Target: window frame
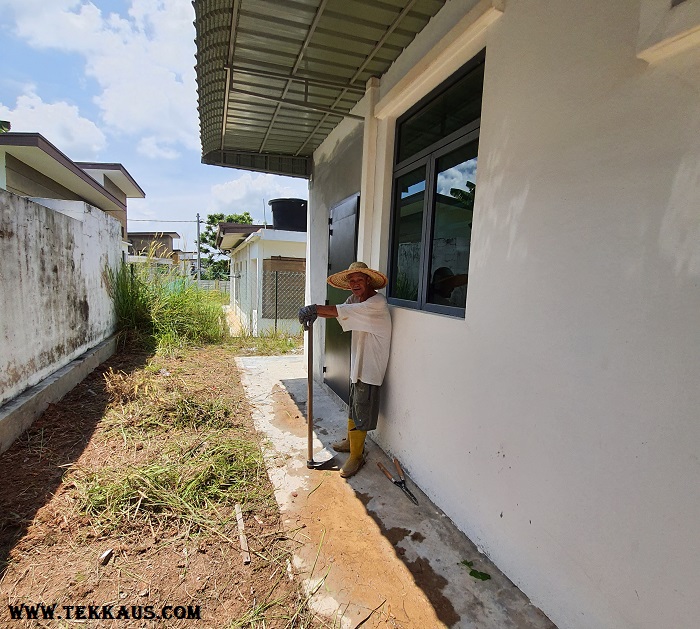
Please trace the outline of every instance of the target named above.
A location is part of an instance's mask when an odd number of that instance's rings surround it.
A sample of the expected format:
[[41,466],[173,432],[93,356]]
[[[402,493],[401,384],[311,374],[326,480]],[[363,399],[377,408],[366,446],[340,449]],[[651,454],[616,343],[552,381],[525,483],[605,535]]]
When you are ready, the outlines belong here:
[[397,186],[398,180],[403,176],[423,166],[425,174],[425,188],[423,204],[423,217],[421,231],[420,262],[418,284],[418,300],[414,301],[391,296],[387,293],[387,301],[391,304],[411,308],[419,308],[423,285],[423,275],[422,271],[424,258],[424,249],[425,241],[424,237],[426,226],[426,204],[429,191],[428,186],[429,180],[428,176],[429,164],[429,157],[425,156],[419,160],[406,164],[399,169],[394,171],[392,185],[392,206],[390,225],[390,258],[388,267],[388,286],[392,287],[394,268],[393,263],[398,245],[398,239],[396,234],[397,220],[396,204],[398,191]]
[[[466,307],[460,307],[429,303],[428,298],[429,275],[433,249],[433,230],[435,219],[435,202],[437,179],[437,161],[442,157],[468,144],[479,141],[481,117],[479,117],[422,150],[398,163],[399,147],[399,131],[402,123],[428,104],[441,96],[469,73],[485,62],[485,48],[471,59],[471,60],[434,90],[414,105],[396,120],[391,190],[390,241],[389,251],[387,300],[390,304],[411,309],[463,318],[466,316]],[[398,243],[396,231],[398,222],[397,189],[398,180],[403,176],[421,167],[425,168],[425,194],[423,202],[423,215],[418,273],[418,299],[414,301],[391,296],[390,291],[393,286]]]

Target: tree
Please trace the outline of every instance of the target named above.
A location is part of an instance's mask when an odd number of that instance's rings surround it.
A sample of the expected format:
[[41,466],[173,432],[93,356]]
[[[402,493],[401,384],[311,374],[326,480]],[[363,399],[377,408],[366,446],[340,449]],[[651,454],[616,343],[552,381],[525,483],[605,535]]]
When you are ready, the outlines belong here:
[[247,224],[253,224],[253,219],[249,212],[246,211],[240,214],[230,214],[216,213],[207,215],[204,229],[200,234],[198,245],[202,254],[207,254],[202,258],[201,271],[201,276],[205,279],[226,279],[228,276],[228,258],[223,251],[216,247],[216,236],[218,229],[218,224],[224,222]]
[[249,212],[246,211],[241,214],[233,214],[225,215],[222,213],[216,213],[207,215],[204,229],[200,234],[200,239],[199,246],[207,251],[213,251],[220,254],[224,253],[216,248],[216,236],[219,223],[225,222],[245,224],[252,224],[253,220]]
[[229,258],[213,259],[210,257],[206,257],[202,259],[201,272],[201,279],[210,280],[226,280],[229,276]]
[[456,188],[450,188],[450,195],[460,201],[464,207],[464,208],[473,212],[474,206],[476,185],[470,181],[466,181],[467,190]]

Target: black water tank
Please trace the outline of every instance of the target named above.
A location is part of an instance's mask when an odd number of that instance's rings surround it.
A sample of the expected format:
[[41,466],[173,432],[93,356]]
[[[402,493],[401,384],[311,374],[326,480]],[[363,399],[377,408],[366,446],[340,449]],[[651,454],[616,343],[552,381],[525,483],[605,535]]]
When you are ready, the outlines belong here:
[[302,199],[290,198],[282,198],[278,199],[273,199],[268,202],[272,209],[273,219],[273,225],[274,229],[302,232],[307,232],[307,201]]

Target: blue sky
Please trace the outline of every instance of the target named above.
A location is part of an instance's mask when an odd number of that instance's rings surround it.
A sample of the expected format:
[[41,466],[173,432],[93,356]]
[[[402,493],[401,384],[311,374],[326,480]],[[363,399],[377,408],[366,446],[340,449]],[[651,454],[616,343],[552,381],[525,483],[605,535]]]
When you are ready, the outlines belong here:
[[184,236],[179,245],[193,250],[196,232],[195,215],[216,212],[232,213],[250,211],[256,223],[271,218],[267,200],[282,197],[308,198],[307,181],[202,165],[195,75],[194,10],[189,0],[0,0],[0,56],[3,68],[0,78],[0,119],[11,121],[13,131],[39,132],[74,161],[121,162],[146,193],[146,199],[128,200],[129,231],[176,231]]

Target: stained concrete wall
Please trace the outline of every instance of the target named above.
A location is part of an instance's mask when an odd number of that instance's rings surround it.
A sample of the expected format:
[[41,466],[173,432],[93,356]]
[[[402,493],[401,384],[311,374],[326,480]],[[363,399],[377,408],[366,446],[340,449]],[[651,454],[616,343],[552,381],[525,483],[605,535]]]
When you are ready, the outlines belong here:
[[[430,68],[430,80],[442,81],[428,61],[446,50],[457,67],[486,45],[486,66],[466,319],[460,319],[393,307],[394,334],[377,441],[398,456],[420,486],[560,628],[579,629],[695,627],[700,616],[700,576],[700,464],[698,459],[700,390],[700,48],[693,48],[650,65],[637,57],[640,23],[647,1],[629,0],[552,3],[541,0],[505,2],[505,12],[467,46],[450,48],[444,40],[467,11],[450,1],[382,79],[382,98],[414,68]],[[424,94],[405,99],[415,80],[402,91],[402,106],[379,122],[390,128],[380,141],[390,142],[395,117]],[[384,175],[383,223],[373,238],[384,246],[388,241],[389,181]],[[321,286],[322,263],[311,258]],[[371,261],[386,269],[386,253]],[[311,222],[325,219],[319,207]],[[385,164],[377,164],[376,174],[386,173]],[[318,154],[343,140],[336,138]]]
[[107,267],[115,268],[121,256],[120,223],[100,210],[81,202],[62,202],[70,216],[0,189],[0,243],[2,250],[0,275],[0,405],[27,388],[37,383],[108,337],[114,330],[114,317],[112,301],[107,292],[103,274]]

